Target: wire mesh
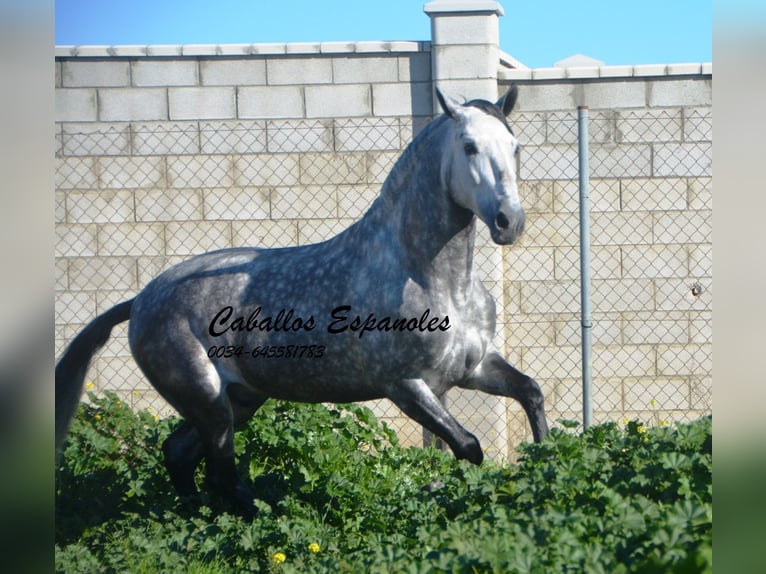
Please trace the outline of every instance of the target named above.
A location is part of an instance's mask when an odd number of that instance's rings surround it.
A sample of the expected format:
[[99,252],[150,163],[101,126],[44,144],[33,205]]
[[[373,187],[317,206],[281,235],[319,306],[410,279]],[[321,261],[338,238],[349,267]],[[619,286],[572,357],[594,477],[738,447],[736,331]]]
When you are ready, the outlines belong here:
[[[403,117],[321,120],[227,121],[59,124],[56,135],[56,352],[58,357],[74,335],[98,313],[134,295],[162,270],[189,256],[214,249],[247,245],[274,247],[321,241],[341,231],[366,212],[400,152],[429,119]],[[636,418],[657,424],[695,418],[712,410],[711,370],[712,252],[711,115],[708,107],[590,111],[594,373],[594,422]],[[520,192],[527,211],[527,232],[516,246],[500,248],[492,243],[485,229],[478,230],[475,265],[498,303],[498,345],[513,364],[537,379],[545,393],[549,422],[562,418],[580,420],[582,407],[580,371],[577,134],[576,111],[515,114],[512,124],[523,145]],[[526,417],[516,402],[453,389],[447,398],[452,413],[504,457],[518,441],[532,439]],[[125,325],[119,325],[87,374],[88,389],[115,391],[131,405],[164,414],[171,411],[146,381],[129,355]],[[423,430],[383,400],[373,405],[378,415],[395,427],[406,444],[420,444]]]

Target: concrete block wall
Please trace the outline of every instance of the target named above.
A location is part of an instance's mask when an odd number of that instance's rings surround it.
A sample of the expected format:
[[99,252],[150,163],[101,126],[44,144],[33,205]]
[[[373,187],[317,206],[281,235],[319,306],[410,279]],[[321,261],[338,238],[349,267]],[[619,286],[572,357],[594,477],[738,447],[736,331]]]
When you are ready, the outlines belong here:
[[[589,104],[592,159],[593,257],[596,420],[639,416],[644,420],[690,418],[711,410],[710,360],[712,279],[710,217],[712,206],[710,65],[584,69],[508,70],[509,57],[497,49],[497,18],[503,14],[497,2],[450,2],[429,7],[434,41],[194,46],[59,47],[56,51],[56,354],[98,313],[133,295],[165,268],[198,252],[239,245],[286,246],[320,241],[344,229],[365,212],[402,149],[434,112],[433,86],[437,84],[457,96],[496,98],[514,81],[520,85],[520,100],[511,122],[524,145],[520,170],[529,226],[522,243],[509,249],[495,247],[482,227],[477,241],[476,265],[501,308],[497,341],[510,361],[537,378],[546,392],[551,423],[562,417],[580,419],[579,296],[576,106]],[[520,440],[530,438],[526,418],[515,401],[455,390],[446,398],[451,412],[479,436],[489,457],[507,457]],[[125,326],[119,326],[87,376],[94,390],[114,389],[131,405],[170,412],[142,377],[128,351]],[[411,444],[419,444],[422,430],[385,401],[370,405]],[[465,8],[480,6],[466,34]]]
[[[593,332],[594,422],[637,418],[654,424],[695,418],[712,411],[712,67],[707,64],[681,67],[654,67],[650,76],[642,66],[586,70],[502,70],[498,88],[501,94],[511,81],[520,85],[519,106],[512,122],[523,144],[521,163],[522,197],[528,207],[528,231],[518,246],[504,250],[507,347],[520,355],[520,367],[540,381],[546,392],[549,417],[581,420],[579,219],[577,169],[577,106],[589,106]],[[530,438],[522,414],[517,422],[518,437]]]

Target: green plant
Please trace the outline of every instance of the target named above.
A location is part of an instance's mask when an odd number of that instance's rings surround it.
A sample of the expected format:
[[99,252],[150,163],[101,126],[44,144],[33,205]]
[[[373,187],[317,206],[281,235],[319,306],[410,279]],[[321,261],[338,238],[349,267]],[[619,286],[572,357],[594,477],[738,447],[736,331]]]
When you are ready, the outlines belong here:
[[79,407],[57,476],[56,568],[58,572],[170,572],[215,573],[253,571],[274,572],[712,572],[712,419],[649,429],[638,423],[598,425],[579,435],[557,428],[540,444],[522,444],[519,464],[505,465],[487,462],[478,468],[435,449],[402,448],[390,429],[377,421],[368,409],[353,404],[335,407],[269,402],[235,439],[241,468],[259,496],[257,517],[247,521],[202,491],[198,505],[176,498],[161,462],[160,443],[178,421],[134,412],[110,394]]

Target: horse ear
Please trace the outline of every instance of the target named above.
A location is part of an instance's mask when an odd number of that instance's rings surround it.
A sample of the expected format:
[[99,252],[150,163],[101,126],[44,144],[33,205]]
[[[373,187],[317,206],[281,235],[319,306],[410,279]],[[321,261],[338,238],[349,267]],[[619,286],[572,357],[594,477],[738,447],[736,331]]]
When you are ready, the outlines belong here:
[[459,114],[458,109],[459,104],[458,104],[448,96],[446,96],[437,87],[435,90],[440,106],[444,112],[447,116],[453,119],[457,119]]
[[515,106],[518,95],[518,88],[516,84],[512,84],[508,90],[498,101],[496,105],[502,112],[507,118]]

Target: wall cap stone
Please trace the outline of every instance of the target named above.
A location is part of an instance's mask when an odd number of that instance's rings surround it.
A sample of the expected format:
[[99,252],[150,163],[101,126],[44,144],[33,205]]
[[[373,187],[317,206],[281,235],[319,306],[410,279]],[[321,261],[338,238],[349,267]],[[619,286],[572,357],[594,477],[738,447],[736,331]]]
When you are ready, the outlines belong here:
[[645,78],[650,77],[701,76],[712,76],[712,63],[679,63],[675,64],[658,64],[626,66],[583,67],[565,68],[501,68],[498,73],[498,80],[504,81],[523,80],[548,80],[573,78],[582,79],[616,78],[637,77]]
[[432,43],[423,41],[363,41],[359,42],[282,43],[226,44],[145,45],[116,46],[104,45],[70,45],[56,46],[54,52],[55,58],[91,58],[130,57],[201,57],[224,56],[302,54],[383,53],[407,53],[430,52]]

